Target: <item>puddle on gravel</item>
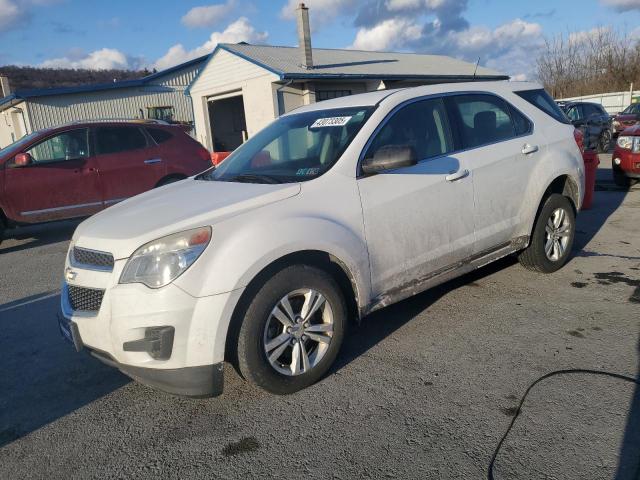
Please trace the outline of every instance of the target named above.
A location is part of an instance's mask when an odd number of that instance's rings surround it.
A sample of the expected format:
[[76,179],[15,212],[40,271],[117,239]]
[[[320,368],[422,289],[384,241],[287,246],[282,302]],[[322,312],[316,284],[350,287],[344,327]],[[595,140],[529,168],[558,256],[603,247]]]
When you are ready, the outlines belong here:
[[252,437],[246,437],[237,442],[233,442],[224,447],[222,454],[227,457],[250,452],[259,449],[260,445],[256,438]]
[[605,272],[595,273],[594,275],[598,282],[609,282],[605,284],[622,283],[635,288],[628,301],[632,303],[640,303],[640,280],[628,278],[624,273],[615,271],[613,272]]
[[580,331],[576,330],[571,330],[566,332],[568,333],[568,334],[577,338],[585,338],[585,334],[584,336]]

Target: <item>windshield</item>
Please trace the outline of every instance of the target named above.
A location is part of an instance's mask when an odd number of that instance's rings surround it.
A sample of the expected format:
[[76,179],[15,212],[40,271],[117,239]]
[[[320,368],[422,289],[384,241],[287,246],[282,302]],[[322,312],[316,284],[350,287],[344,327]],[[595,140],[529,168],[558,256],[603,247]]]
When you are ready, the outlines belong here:
[[355,107],[338,109],[322,110],[290,115],[281,117],[247,141],[215,169],[210,170],[195,178],[204,180],[231,181],[257,183],[282,183],[306,181],[318,177],[330,169],[340,157],[372,112],[373,107]]
[[640,103],[636,104],[633,104],[627,107],[622,113],[625,114],[635,114],[640,113]]
[[23,137],[18,140],[4,148],[0,149],[0,158],[8,154],[16,152],[16,153],[25,145],[37,136],[39,132],[33,132]]

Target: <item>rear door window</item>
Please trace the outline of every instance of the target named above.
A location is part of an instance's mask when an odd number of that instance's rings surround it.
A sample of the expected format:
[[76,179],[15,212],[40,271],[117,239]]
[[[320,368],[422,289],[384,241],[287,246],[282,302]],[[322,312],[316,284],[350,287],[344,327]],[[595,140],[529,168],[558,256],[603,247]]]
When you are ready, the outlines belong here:
[[463,148],[472,148],[509,139],[516,136],[516,130],[510,114],[510,107],[505,101],[492,95],[476,94],[449,96],[454,115],[458,116],[459,122],[458,132]]
[[61,133],[53,136],[29,148],[26,152],[30,154],[34,163],[42,163],[81,159],[89,157],[88,144],[88,129],[78,129]]
[[145,137],[139,127],[100,127],[96,129],[96,148],[97,154],[110,154],[143,148],[147,147],[147,142]]
[[448,153],[453,150],[448,120],[445,107],[442,99],[428,99],[415,102],[403,107],[395,113],[377,134],[366,153],[365,158],[372,158],[379,148],[387,146],[410,146],[414,148],[419,160],[427,159]]

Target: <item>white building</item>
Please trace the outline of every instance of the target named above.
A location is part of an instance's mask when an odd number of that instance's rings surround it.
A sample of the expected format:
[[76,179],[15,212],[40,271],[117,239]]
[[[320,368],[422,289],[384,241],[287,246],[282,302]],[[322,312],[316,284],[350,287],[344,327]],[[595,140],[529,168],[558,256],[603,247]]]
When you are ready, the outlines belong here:
[[19,90],[0,99],[0,149],[27,134],[42,129],[76,121],[107,119],[121,119],[150,118],[188,123],[193,123],[193,111],[190,99],[184,95],[186,89],[195,77],[207,57],[204,56],[139,79],[93,85],[47,89]]
[[232,150],[280,115],[302,105],[335,97],[382,89],[447,82],[482,80],[507,80],[508,76],[492,70],[446,56],[329,49],[312,49],[309,35],[308,10],[302,5],[298,10],[299,47],[288,47],[246,44],[219,44],[185,93],[192,97],[197,140],[212,151]]

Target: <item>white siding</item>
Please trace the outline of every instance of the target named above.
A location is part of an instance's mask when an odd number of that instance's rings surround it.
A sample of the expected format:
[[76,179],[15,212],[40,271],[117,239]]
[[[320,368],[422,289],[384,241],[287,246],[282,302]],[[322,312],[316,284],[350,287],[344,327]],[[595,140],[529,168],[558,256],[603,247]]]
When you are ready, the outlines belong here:
[[0,112],[0,149],[12,143],[31,131],[28,113],[25,103],[23,102],[12,107]]
[[278,76],[252,63],[224,50],[218,50],[192,85],[190,89],[190,94],[193,101],[196,132],[197,139],[204,145],[212,150],[207,99],[213,99],[217,95],[222,95],[236,92],[243,97],[248,136],[253,135],[277,117],[277,106],[272,86],[273,82],[279,80]]

